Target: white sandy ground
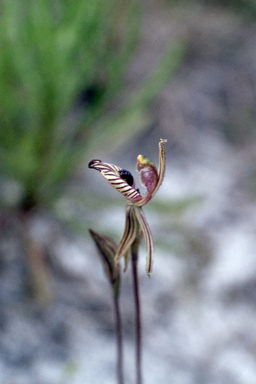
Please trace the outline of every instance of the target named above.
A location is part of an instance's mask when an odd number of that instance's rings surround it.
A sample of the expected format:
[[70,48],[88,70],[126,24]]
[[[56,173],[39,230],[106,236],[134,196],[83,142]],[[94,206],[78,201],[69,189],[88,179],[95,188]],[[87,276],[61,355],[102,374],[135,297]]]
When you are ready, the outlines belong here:
[[[221,144],[218,153],[211,146],[217,147],[218,143],[213,138],[209,141],[208,162],[192,161],[184,167],[183,161],[170,164],[165,181],[156,199],[161,200],[173,200],[195,194],[205,197],[200,203],[185,212],[180,219],[185,227],[192,226],[207,235],[207,240],[211,246],[211,255],[205,265],[195,264],[194,254],[179,254],[159,241],[162,235],[158,230],[162,215],[145,207],[149,223],[153,223],[152,228],[156,242],[156,249],[154,269],[150,280],[145,274],[145,250],[143,245],[140,257],[140,271],[143,329],[143,374],[145,384],[256,384],[256,293],[255,220],[256,204],[246,192],[235,189],[243,170],[243,155],[234,152]],[[91,242],[81,240],[71,241],[61,237],[55,247],[55,254],[64,266],[75,274],[86,277],[86,284],[81,290],[81,297],[89,297],[103,305],[96,317],[90,308],[81,309],[75,305],[71,287],[70,298],[65,290],[66,303],[62,301],[55,303],[50,310],[58,317],[64,319],[68,329],[68,354],[66,359],[54,359],[45,353],[35,359],[28,369],[5,365],[0,361],[0,383],[5,384],[115,384],[115,339],[109,287]],[[126,384],[134,384],[133,308],[130,275],[129,269],[123,277],[122,298],[122,311],[124,316],[125,368]],[[40,331],[22,317],[18,322],[19,315],[14,312],[13,323],[14,347],[32,348],[41,344]],[[116,220],[109,220],[109,207],[101,213],[100,226],[103,218],[108,229],[122,233],[123,209],[116,208],[111,215]]]

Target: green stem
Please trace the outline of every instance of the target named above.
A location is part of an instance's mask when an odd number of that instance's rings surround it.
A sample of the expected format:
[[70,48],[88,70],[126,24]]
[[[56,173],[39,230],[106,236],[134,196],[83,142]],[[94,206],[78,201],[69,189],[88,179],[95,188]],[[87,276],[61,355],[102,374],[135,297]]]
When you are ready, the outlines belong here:
[[117,370],[118,384],[124,384],[123,369],[123,351],[122,332],[122,328],[120,310],[118,297],[113,296],[114,302],[114,307],[115,315],[116,327],[117,347]]
[[139,292],[138,269],[137,267],[138,263],[138,251],[140,240],[139,233],[131,247],[132,264],[133,282],[134,289],[135,309],[135,316],[136,338],[136,384],[142,384],[142,374],[141,363],[142,351],[141,344],[142,346],[141,339],[141,316],[140,301]]

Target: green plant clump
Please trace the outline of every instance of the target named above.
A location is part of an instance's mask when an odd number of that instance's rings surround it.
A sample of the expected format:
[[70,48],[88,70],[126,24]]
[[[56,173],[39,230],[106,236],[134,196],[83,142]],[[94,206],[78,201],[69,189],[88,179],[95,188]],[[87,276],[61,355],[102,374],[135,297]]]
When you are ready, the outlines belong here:
[[137,1],[119,0],[27,0],[25,4],[17,0],[2,0],[0,10],[0,194],[0,207],[10,207],[25,211],[40,207],[49,207],[61,193],[65,184],[84,157],[89,155],[94,148],[111,147],[111,143],[115,142],[115,148],[123,143],[148,124],[146,109],[148,103],[166,82],[167,79],[180,62],[184,49],[183,44],[178,44],[165,52],[156,69],[138,90],[137,94],[117,109],[115,101],[122,88],[122,79],[132,57],[136,46],[140,24],[140,7]]
[[41,204],[48,204],[58,192],[62,184],[71,174],[90,144],[90,140],[94,133],[94,125],[109,101],[115,96],[121,85],[121,79],[136,42],[139,9],[136,3],[123,0],[53,0],[29,0],[24,4],[18,0],[2,0],[0,11],[0,90],[0,176],[3,182],[14,181],[19,185],[20,195],[15,203],[27,209]]

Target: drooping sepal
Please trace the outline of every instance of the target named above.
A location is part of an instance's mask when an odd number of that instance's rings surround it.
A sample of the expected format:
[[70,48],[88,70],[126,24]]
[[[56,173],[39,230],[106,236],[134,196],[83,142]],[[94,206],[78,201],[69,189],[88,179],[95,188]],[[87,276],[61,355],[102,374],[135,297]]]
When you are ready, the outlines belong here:
[[128,205],[127,203],[126,209],[125,226],[123,234],[119,244],[118,247],[115,257],[115,262],[118,262],[122,256],[125,256],[125,269],[127,268],[129,257],[129,252],[131,245],[136,237],[137,233],[137,219],[135,211],[135,207],[132,205]]
[[154,246],[153,237],[150,228],[143,211],[141,207],[136,207],[135,209],[136,215],[145,239],[146,249],[146,271],[149,277],[152,271],[154,259]]

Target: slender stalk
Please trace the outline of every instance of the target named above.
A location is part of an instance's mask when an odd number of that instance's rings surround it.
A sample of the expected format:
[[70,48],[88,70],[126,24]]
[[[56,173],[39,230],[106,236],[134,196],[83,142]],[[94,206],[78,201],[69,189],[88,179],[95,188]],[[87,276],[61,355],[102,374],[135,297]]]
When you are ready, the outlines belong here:
[[116,329],[117,351],[117,376],[118,384],[124,384],[123,367],[123,350],[122,331],[121,316],[119,304],[120,282],[121,284],[119,264],[114,262],[114,258],[117,250],[117,247],[113,240],[107,236],[101,234],[89,228],[89,232],[93,239],[97,247],[103,263],[106,274],[112,287],[113,306],[114,312]]
[[134,291],[135,307],[135,311],[136,345],[136,384],[142,384],[142,371],[141,364],[142,350],[141,345],[142,347],[141,336],[141,316],[140,301],[139,292],[138,269],[137,267],[138,263],[138,252],[140,240],[139,233],[131,247],[132,265],[133,281]]
[[120,311],[119,302],[118,297],[113,296],[114,302],[114,307],[116,326],[117,347],[117,372],[118,384],[124,384],[123,367],[123,350],[122,331],[122,327]]

